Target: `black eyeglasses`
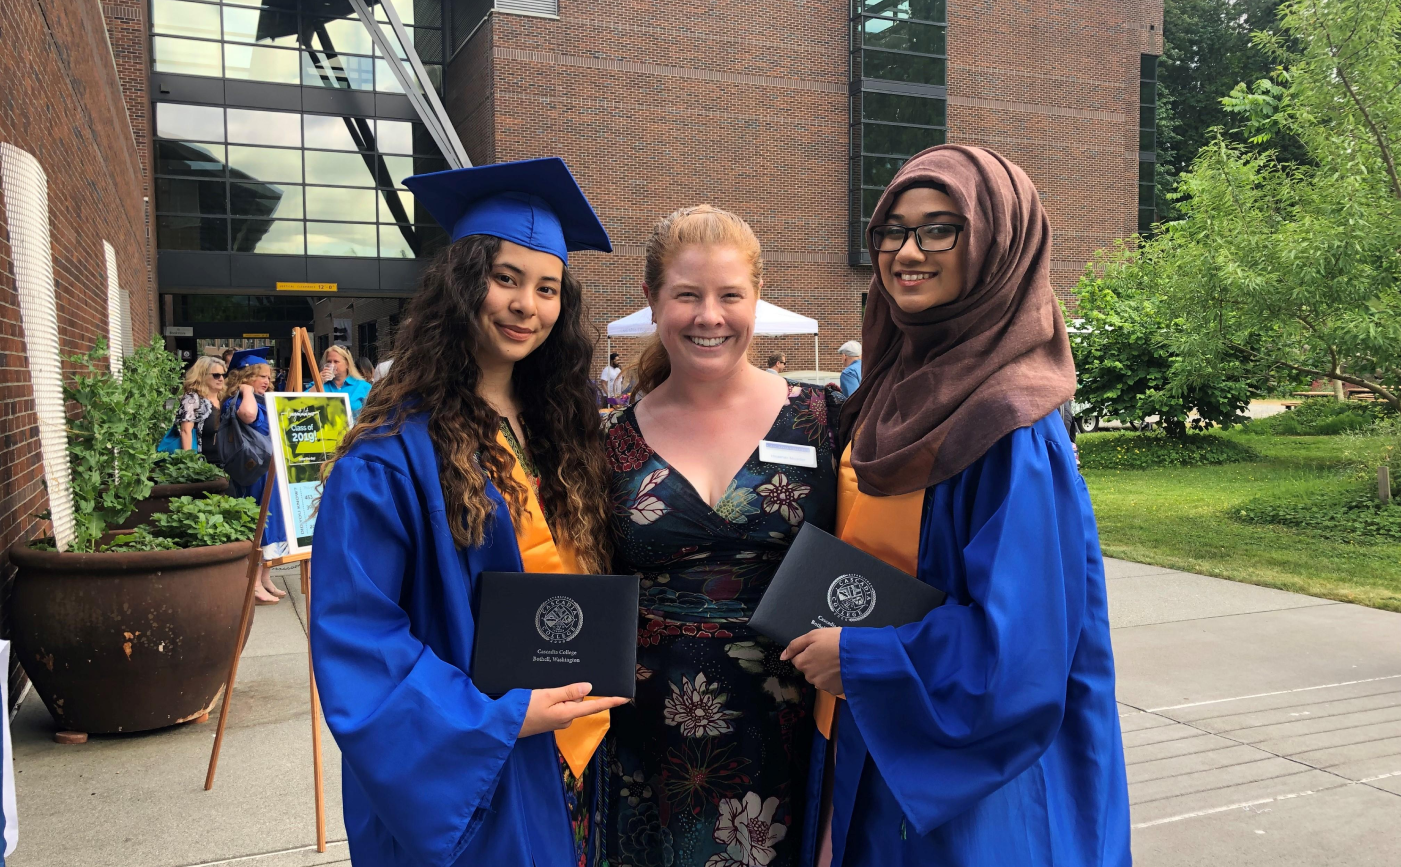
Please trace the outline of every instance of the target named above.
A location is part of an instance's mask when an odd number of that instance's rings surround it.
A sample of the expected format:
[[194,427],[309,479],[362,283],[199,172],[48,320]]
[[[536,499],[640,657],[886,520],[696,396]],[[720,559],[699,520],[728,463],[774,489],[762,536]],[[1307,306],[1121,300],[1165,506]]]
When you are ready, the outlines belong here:
[[918,248],[925,252],[940,252],[953,249],[956,245],[960,234],[965,228],[965,224],[949,223],[932,223],[915,227],[892,224],[873,226],[869,231],[871,249],[880,252],[896,252],[903,248],[910,233],[914,233]]
[[214,378],[221,379],[226,378],[226,373],[211,373],[210,376]]

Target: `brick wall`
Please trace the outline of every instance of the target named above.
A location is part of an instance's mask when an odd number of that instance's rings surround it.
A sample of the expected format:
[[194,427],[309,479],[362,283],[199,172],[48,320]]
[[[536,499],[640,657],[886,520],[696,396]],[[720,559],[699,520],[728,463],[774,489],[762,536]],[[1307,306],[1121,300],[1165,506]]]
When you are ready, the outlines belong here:
[[[121,286],[131,295],[132,326],[138,341],[149,336],[153,308],[144,204],[143,162],[132,130],[104,24],[103,10],[97,3],[68,0],[4,0],[0,10],[0,139],[35,155],[49,177],[48,194],[61,349],[65,356],[89,349],[97,337],[107,335],[106,272],[102,242],[106,240],[116,249]],[[38,527],[33,515],[46,507],[35,417],[5,216],[0,204],[0,619],[8,636],[8,597],[13,570],[4,551],[16,542],[33,537]],[[145,79],[142,69],[130,74]]]
[[[150,175],[152,165],[150,147],[152,116],[150,95],[148,91],[149,71],[148,2],[109,3],[103,2],[102,8],[112,55],[125,104],[143,182],[143,197],[149,201],[151,196]],[[155,267],[147,267],[146,272],[148,306],[146,313],[152,323],[158,323]],[[147,262],[154,262],[154,236],[150,224],[151,209],[146,207],[143,214],[143,222],[146,232]]]
[[[448,67],[449,109],[475,162],[561,155],[575,172],[613,238],[615,254],[578,253],[571,261],[587,288],[598,327],[641,307],[642,247],[654,221],[677,207],[705,202],[732,210],[748,219],[763,243],[767,269],[764,299],[819,320],[823,368],[838,369],[837,346],[859,334],[860,296],[870,283],[870,268],[847,266],[849,3],[713,0],[700,13],[677,14],[677,6],[634,0],[607,5],[561,0],[559,20],[495,13]],[[1028,7],[1003,0],[950,1],[949,141],[992,146],[1026,167],[1044,195],[1055,235],[1052,278],[1059,293],[1067,294],[1093,252],[1136,228],[1138,54],[1160,51],[1161,0],[1099,0]],[[791,370],[811,367],[812,337],[757,338],[751,355],[759,362],[772,350],[788,352]],[[634,359],[644,342],[623,338],[613,348]]]

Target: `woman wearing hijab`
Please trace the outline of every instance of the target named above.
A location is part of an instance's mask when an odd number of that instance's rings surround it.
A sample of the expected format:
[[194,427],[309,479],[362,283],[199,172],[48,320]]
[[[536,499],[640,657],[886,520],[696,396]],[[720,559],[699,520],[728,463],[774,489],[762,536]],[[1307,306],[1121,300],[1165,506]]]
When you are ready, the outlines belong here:
[[1116,706],[1103,566],[1091,504],[1057,409],[1075,390],[1075,375],[1063,317],[1049,284],[1050,230],[1036,190],[1022,169],[987,149],[942,145],[915,156],[898,172],[874,210],[867,236],[875,265],[864,324],[865,382],[844,406],[837,528],[841,538],[947,592],[948,600],[919,621],[897,628],[819,628],[793,641],[784,653],[819,690],[819,737],[813,751],[812,828],[806,847],[820,865],[1128,865],[1130,861],[1126,780]]
[[551,158],[454,170],[409,178],[404,183],[454,239],[430,264],[396,339],[395,365],[370,393],[357,424],[345,438],[327,481],[314,539],[311,633],[316,677],[329,726],[342,752],[345,823],[353,862],[380,867],[573,867],[588,857],[592,760],[618,698],[584,702],[589,683],[485,696],[473,683],[476,582],[483,571],[606,572],[610,560],[608,478],[589,375],[593,349],[583,315],[582,288],[566,267],[568,250],[612,250],[605,232],[562,160]]

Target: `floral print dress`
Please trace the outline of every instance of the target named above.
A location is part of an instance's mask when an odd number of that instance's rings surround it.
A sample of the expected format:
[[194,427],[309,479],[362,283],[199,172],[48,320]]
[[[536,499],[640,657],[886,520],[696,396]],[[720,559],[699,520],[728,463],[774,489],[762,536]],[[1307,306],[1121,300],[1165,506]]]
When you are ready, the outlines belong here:
[[832,447],[836,411],[821,388],[792,385],[788,401],[764,439],[815,447],[817,468],[760,462],[757,448],[713,508],[643,440],[632,406],[608,416],[606,447],[612,470],[617,542],[616,571],[641,575],[636,703],[614,709],[607,739],[598,857],[612,867],[786,867],[797,863],[811,738],[812,690],[791,664],[778,660],[782,649],[746,625],[797,531],[807,520],[830,532],[835,519],[836,483]]

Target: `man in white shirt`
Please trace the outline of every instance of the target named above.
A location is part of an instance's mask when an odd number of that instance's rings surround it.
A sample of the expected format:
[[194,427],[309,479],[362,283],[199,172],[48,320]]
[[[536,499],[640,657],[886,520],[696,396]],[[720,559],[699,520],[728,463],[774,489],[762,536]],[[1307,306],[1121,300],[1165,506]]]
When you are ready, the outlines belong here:
[[621,354],[614,352],[609,355],[608,363],[602,371],[599,377],[605,397],[611,399],[621,397],[623,385],[622,376],[622,370],[618,362]]

